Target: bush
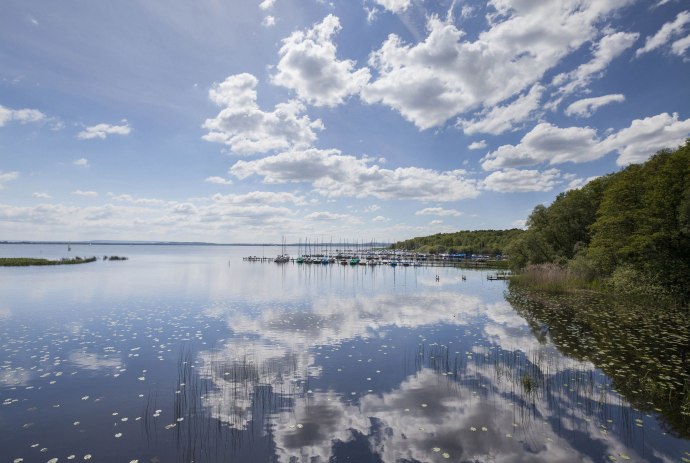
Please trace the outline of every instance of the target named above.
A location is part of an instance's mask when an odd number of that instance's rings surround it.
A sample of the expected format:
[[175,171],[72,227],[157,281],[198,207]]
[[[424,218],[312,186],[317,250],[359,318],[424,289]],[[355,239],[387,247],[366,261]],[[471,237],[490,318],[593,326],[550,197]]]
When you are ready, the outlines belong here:
[[615,269],[607,282],[612,291],[618,295],[624,297],[628,297],[640,301],[670,306],[676,302],[670,291],[661,284],[653,277],[642,272],[636,269],[631,265],[621,265]]

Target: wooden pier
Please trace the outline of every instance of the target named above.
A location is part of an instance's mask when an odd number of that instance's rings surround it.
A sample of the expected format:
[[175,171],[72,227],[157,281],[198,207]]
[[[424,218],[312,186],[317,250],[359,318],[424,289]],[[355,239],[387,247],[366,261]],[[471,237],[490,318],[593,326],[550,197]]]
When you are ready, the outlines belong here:
[[[449,259],[433,255],[429,255],[422,258],[411,255],[391,255],[371,256],[348,254],[329,256],[321,254],[309,255],[304,255],[300,257],[290,257],[278,263],[274,257],[246,256],[242,261],[262,263],[272,263],[283,264],[288,263],[300,265],[320,265],[324,266],[333,265],[374,267],[379,266],[404,267],[445,267],[468,268],[495,268],[504,265],[504,261],[493,261],[487,260],[478,261],[467,259]],[[486,276],[490,280],[507,279],[509,275],[501,271],[496,274]]]

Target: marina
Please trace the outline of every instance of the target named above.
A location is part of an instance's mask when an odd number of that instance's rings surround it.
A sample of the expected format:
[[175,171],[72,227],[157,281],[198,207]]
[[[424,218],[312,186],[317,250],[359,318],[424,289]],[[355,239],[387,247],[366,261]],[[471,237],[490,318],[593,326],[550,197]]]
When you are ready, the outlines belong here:
[[361,266],[444,267],[483,268],[507,268],[507,261],[502,258],[491,258],[485,255],[471,255],[431,254],[385,249],[369,249],[364,251],[336,250],[332,253],[325,251],[314,253],[293,255],[283,251],[277,257],[257,256],[244,256],[242,261],[254,262],[275,263],[282,264],[287,263],[317,265],[329,265],[333,264],[355,266]]

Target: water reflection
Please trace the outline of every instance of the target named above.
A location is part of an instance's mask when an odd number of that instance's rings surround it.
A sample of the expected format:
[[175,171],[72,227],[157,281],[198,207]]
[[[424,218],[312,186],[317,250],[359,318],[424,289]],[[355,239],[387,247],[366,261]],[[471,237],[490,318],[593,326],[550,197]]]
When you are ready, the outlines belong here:
[[[2,270],[0,307],[12,307],[0,315],[0,446],[12,460],[43,461],[91,456],[98,461],[278,461],[282,462],[509,461],[675,461],[690,457],[688,441],[673,436],[651,406],[629,405],[628,391],[609,367],[613,357],[627,354],[613,350],[597,355],[604,345],[591,339],[589,328],[564,317],[557,320],[505,300],[503,282],[487,282],[485,272],[443,269],[257,264],[230,258],[214,249],[181,252],[138,249],[129,261],[50,273]],[[677,354],[658,346],[649,349],[661,359]],[[110,248],[108,254],[128,255]]]

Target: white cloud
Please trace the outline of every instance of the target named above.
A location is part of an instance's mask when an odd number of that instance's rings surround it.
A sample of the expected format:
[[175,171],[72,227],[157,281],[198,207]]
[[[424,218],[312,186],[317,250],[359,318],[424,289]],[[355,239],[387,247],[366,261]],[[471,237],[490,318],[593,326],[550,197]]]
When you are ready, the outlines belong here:
[[610,94],[604,96],[581,99],[570,104],[564,113],[569,116],[589,117],[599,108],[605,105],[615,102],[621,102],[625,101],[625,96],[622,94]]
[[332,197],[374,197],[382,199],[409,199],[425,201],[453,201],[476,197],[479,193],[475,180],[465,178],[465,171],[459,170],[441,172],[416,167],[385,169],[373,163],[370,158],[359,158],[349,155],[343,155],[337,150],[329,150],[307,149],[308,150],[286,152],[254,161],[239,161],[231,167],[230,173],[241,179],[254,175],[262,176],[265,183],[274,184],[293,182],[308,182],[322,195]]
[[4,187],[4,183],[17,179],[19,176],[19,172],[14,171],[12,172],[4,172],[0,171],[0,189],[1,191]]
[[398,35],[391,34],[380,48],[371,54],[369,64],[378,71],[376,79],[362,90],[362,98],[369,103],[382,103],[395,109],[422,130],[442,124],[451,117],[481,107],[489,108],[518,95],[538,82],[549,71],[584,44],[595,39],[599,33],[597,26],[606,17],[628,4],[631,0],[616,1],[608,0],[584,3],[578,0],[568,0],[557,2],[490,2],[498,13],[490,18],[490,28],[480,33],[475,41],[463,40],[464,32],[434,16],[428,20],[428,37],[415,45],[406,45]]
[[229,185],[233,183],[231,180],[223,178],[224,177],[214,176],[209,176],[211,177],[207,177],[204,181],[210,183],[224,185]]
[[637,56],[650,52],[664,46],[677,35],[681,34],[686,25],[690,22],[690,11],[686,11],[679,13],[674,21],[665,23],[657,33],[652,36],[647,37],[644,46],[638,49],[635,54]]
[[396,13],[401,13],[407,10],[411,4],[411,0],[375,0],[375,4],[376,3],[384,8],[389,11]]
[[581,178],[575,178],[570,181],[568,185],[567,190],[578,189],[589,183],[591,181],[597,178],[599,178],[599,176],[592,176],[585,179]]
[[550,169],[543,172],[535,170],[522,170],[509,168],[504,170],[493,172],[483,180],[483,187],[489,190],[505,193],[514,192],[526,192],[551,191],[554,187],[560,183],[560,172],[556,169]]
[[367,22],[369,23],[373,23],[376,19],[377,16],[379,12],[379,9],[375,7],[371,8],[364,6],[364,9],[367,15]]
[[385,218],[387,217],[381,216],[380,215],[373,218],[372,217],[372,222],[386,222],[390,220],[391,219]]
[[265,27],[271,27],[275,25],[276,24],[276,20],[274,16],[268,15],[262,20],[262,25]]
[[34,109],[14,109],[5,107],[0,104],[0,127],[3,127],[7,122],[15,121],[24,124],[32,122],[38,122],[42,121],[46,118],[45,114],[38,110]]
[[514,128],[515,125],[528,119],[540,106],[540,99],[545,87],[538,85],[534,85],[528,93],[519,97],[514,101],[503,106],[496,106],[481,113],[478,119],[466,120],[458,120],[457,125],[462,128],[465,134],[470,135],[477,133],[486,133],[498,135]]
[[94,191],[88,191],[76,190],[72,192],[73,195],[85,197],[97,197],[98,193]]
[[318,212],[314,212],[309,214],[305,216],[305,219],[312,220],[322,221],[326,221],[341,220],[350,218],[352,216],[345,214],[339,214],[326,211],[322,211]]
[[324,129],[321,120],[311,121],[307,115],[299,116],[306,109],[302,103],[295,101],[277,104],[272,112],[261,111],[257,104],[257,95],[256,91],[257,79],[251,74],[244,73],[230,76],[223,82],[214,84],[209,91],[209,98],[215,103],[223,108],[215,118],[207,119],[202,126],[210,132],[202,137],[206,141],[222,143],[230,147],[233,152],[240,154],[260,153],[280,149],[309,146],[316,138],[315,130]]
[[322,22],[305,31],[296,31],[284,40],[279,52],[280,60],[277,66],[278,73],[271,79],[273,83],[294,90],[301,99],[316,106],[335,106],[343,102],[348,96],[358,93],[371,77],[368,68],[354,69],[356,63],[351,60],[339,61],[336,57],[336,47],[332,40],[334,35],[341,30],[339,18],[329,14]]
[[660,149],[667,148],[674,149],[684,144],[686,139],[690,136],[690,118],[683,121],[679,120],[677,112],[670,116],[667,112],[655,116],[634,120],[629,127],[611,135],[602,142],[602,151],[608,152],[615,151],[619,153],[617,160],[618,165],[643,162]]
[[486,171],[508,167],[519,167],[542,163],[557,164],[565,162],[581,163],[600,158],[604,154],[598,149],[599,143],[596,130],[588,127],[577,127],[561,128],[545,122],[539,124],[523,137],[519,145],[503,145],[483,158],[482,166]]
[[433,225],[439,225],[443,224],[443,221],[441,220],[433,220],[428,224]]
[[425,215],[448,216],[459,216],[463,213],[454,209],[444,209],[440,207],[433,207],[431,208],[426,208],[415,212],[415,215]]
[[307,204],[305,197],[286,192],[255,191],[244,194],[230,194],[226,195],[216,194],[212,198],[216,203],[244,205],[261,204],[290,203],[297,205],[303,205]]
[[364,212],[375,212],[381,209],[379,205],[374,204],[369,206],[364,209]]
[[469,150],[477,150],[486,148],[487,144],[485,140],[479,140],[481,141],[476,141],[471,143],[468,147]]
[[567,162],[580,163],[596,160],[611,152],[618,152],[617,164],[623,165],[645,161],[658,150],[665,148],[675,148],[681,145],[690,134],[690,119],[679,120],[678,114],[663,113],[658,115],[632,121],[629,127],[620,130],[611,134],[603,140],[599,138],[596,130],[589,127],[577,127],[561,128],[548,123],[541,123],[523,137],[518,145],[504,145],[486,155],[482,160],[482,166],[486,171],[510,167],[519,167],[547,163],[553,165]]
[[[561,86],[558,91],[561,97],[587,87],[594,78],[597,78],[604,74],[611,62],[634,44],[639,37],[638,33],[615,32],[603,37],[593,48],[593,58],[588,62],[579,66],[573,71],[567,74],[560,74],[554,79],[554,83]],[[561,102],[559,98],[553,105],[554,106]]]
[[33,198],[40,199],[52,199],[52,197],[50,194],[42,192],[34,192],[32,195]]
[[81,158],[73,161],[73,165],[80,166],[88,167],[89,165],[88,160],[85,158]]
[[273,7],[276,1],[277,0],[264,0],[259,4],[259,8],[263,10],[267,10]]
[[127,135],[131,132],[131,128],[126,120],[123,120],[124,125],[112,125],[103,123],[92,126],[86,127],[86,129],[78,133],[77,138],[82,140],[95,138],[104,139],[109,135]]
[[129,194],[121,194],[117,195],[109,192],[107,195],[109,197],[114,201],[121,202],[125,202],[138,205],[147,206],[160,206],[173,203],[172,202],[151,198],[137,198]]
[[678,56],[683,56],[690,47],[690,35],[687,36],[672,43],[671,48],[672,53]]

